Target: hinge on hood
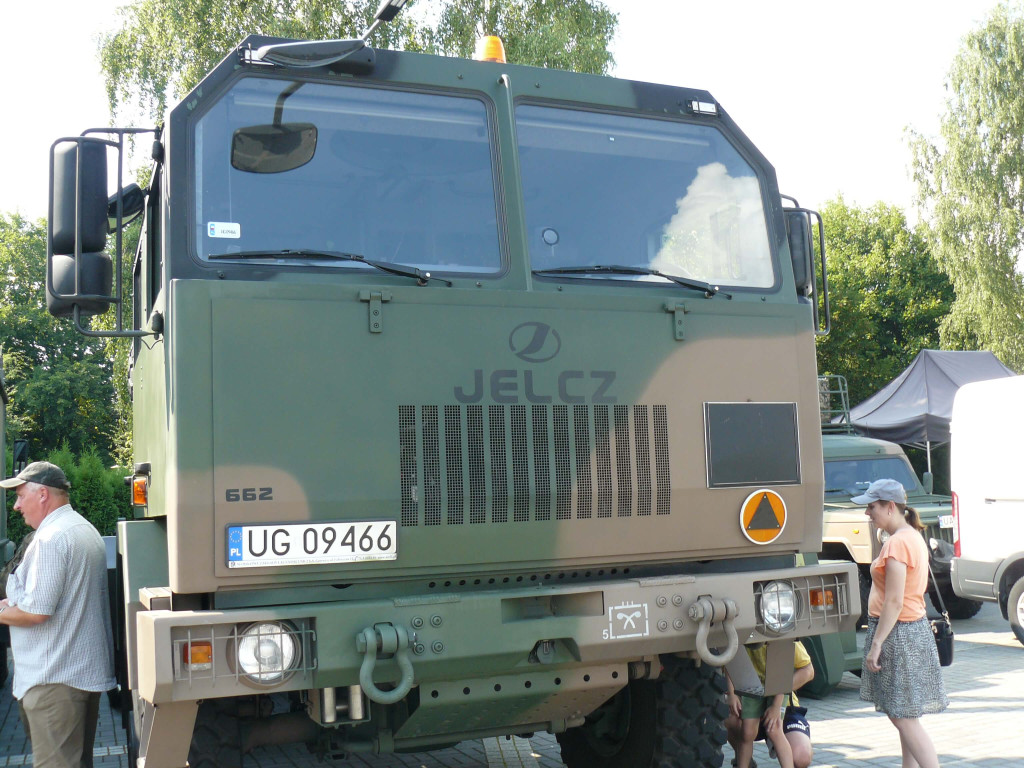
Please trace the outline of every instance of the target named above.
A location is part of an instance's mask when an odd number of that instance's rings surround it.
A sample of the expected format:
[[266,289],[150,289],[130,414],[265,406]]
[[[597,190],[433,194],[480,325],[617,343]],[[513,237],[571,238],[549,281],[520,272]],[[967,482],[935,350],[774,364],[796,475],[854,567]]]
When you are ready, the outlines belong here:
[[359,297],[361,301],[365,301],[369,303],[369,332],[374,333],[381,333],[383,330],[382,321],[383,317],[382,312],[382,303],[390,301],[392,297],[391,291],[380,291],[360,290]]

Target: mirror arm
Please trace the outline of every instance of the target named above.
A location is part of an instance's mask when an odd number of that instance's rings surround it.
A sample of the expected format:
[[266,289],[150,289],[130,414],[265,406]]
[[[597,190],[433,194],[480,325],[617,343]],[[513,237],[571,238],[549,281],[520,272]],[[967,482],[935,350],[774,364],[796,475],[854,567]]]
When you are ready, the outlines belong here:
[[[76,304],[73,309],[73,322],[75,330],[83,335],[88,337],[107,338],[133,338],[159,335],[158,333],[148,330],[127,330],[121,329],[119,324],[117,330],[92,330],[83,326],[81,319],[81,308]],[[118,319],[120,324],[121,304],[119,301],[117,307]]]

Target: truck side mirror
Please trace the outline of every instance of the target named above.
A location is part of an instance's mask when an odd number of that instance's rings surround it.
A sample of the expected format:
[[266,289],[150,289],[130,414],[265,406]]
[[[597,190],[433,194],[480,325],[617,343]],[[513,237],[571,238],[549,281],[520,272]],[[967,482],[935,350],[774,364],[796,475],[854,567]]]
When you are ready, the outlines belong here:
[[922,482],[924,489],[927,494],[932,494],[934,487],[934,477],[932,472],[927,471],[922,474]]
[[16,439],[12,441],[12,476],[15,476],[23,470],[28,464],[28,439]]
[[83,138],[76,140],[58,140],[51,149],[50,207],[51,249],[54,254],[74,255],[76,251],[76,239],[81,236],[81,252],[101,252],[106,245],[108,196],[107,181],[106,144],[100,140]]
[[812,237],[810,222],[806,214],[799,210],[785,210],[788,240],[797,292],[799,296],[810,296],[813,290]]
[[121,217],[121,226],[129,224],[141,215],[145,208],[146,192],[135,183],[130,183],[123,188],[120,193],[115,194],[108,199],[107,215],[108,223],[108,233],[115,233],[118,228],[118,214],[117,207],[119,198],[122,206]]
[[[812,308],[812,318],[815,334],[823,336],[830,332],[830,310],[825,255],[824,227],[820,214],[815,211],[800,207],[793,198],[783,197],[793,203],[795,207],[783,209],[796,291],[799,298],[810,303]],[[817,237],[820,256],[820,275],[816,274],[814,221],[817,221]],[[819,297],[823,306],[819,308]]]
[[48,312],[57,317],[72,316],[77,305],[81,316],[103,313],[116,298],[111,295],[113,270],[111,257],[104,253],[108,229],[107,158],[107,142],[97,138],[59,139],[51,148],[50,206],[46,292]]
[[78,261],[73,255],[51,255],[48,261],[49,272],[46,292],[47,310],[55,317],[73,317],[75,305],[79,307],[81,317],[104,313],[115,298],[111,295],[113,272],[112,259],[104,252],[88,252],[80,254]]

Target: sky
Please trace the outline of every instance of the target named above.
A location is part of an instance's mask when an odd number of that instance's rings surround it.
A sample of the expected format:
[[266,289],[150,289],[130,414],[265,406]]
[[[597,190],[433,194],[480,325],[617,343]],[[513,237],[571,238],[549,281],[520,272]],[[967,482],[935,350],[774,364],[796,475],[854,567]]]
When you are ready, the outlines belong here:
[[[945,102],[945,79],[965,34],[981,24],[999,0],[681,0],[603,0],[620,18],[612,47],[615,76],[708,90],[776,168],[781,191],[809,207],[820,207],[841,193],[847,203],[868,207],[879,200],[902,208],[915,220],[906,127],[928,136],[936,136]],[[33,0],[6,0],[0,13],[0,28],[13,32],[5,43],[7,65],[0,70],[0,93],[5,94],[4,119],[0,120],[0,211],[34,219],[47,214],[49,148],[54,139],[111,124],[97,53],[99,36],[120,26],[117,10],[126,0]]]

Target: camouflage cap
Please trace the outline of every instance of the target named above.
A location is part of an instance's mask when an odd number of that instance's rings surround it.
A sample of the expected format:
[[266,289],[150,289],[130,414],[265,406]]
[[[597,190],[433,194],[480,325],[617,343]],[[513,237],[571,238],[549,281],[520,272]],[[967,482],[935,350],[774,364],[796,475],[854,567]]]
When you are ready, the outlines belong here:
[[0,487],[7,488],[14,488],[26,483],[31,482],[66,491],[70,490],[71,485],[62,469],[54,464],[39,460],[28,465],[15,477],[0,481]]
[[880,479],[871,483],[864,494],[852,498],[851,501],[856,504],[867,504],[877,501],[889,501],[902,504],[906,504],[907,499],[905,490],[902,484],[893,479]]

